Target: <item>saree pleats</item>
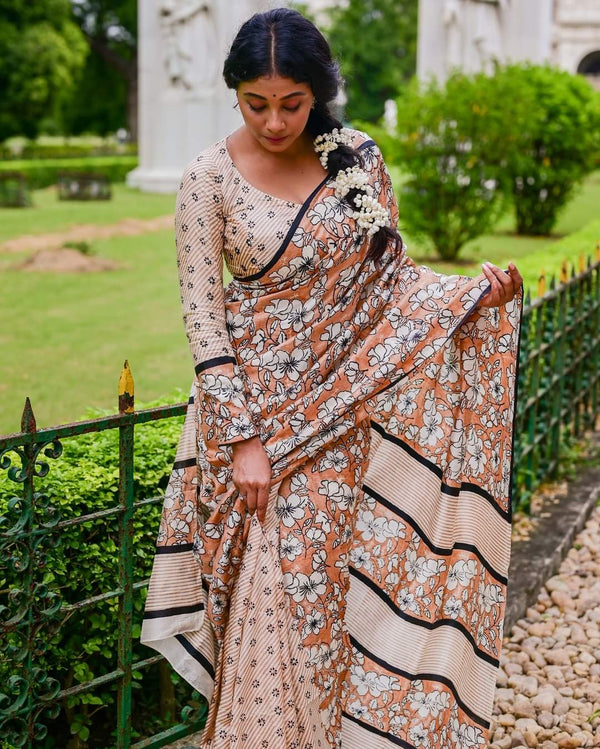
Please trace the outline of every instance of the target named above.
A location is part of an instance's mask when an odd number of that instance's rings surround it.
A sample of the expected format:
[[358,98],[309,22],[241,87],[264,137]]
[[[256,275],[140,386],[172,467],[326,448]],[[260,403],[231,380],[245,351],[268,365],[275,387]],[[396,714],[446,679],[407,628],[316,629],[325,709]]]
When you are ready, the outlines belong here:
[[[513,427],[521,297],[497,310],[477,305],[489,288],[486,280],[438,274],[389,249],[379,265],[367,259],[367,244],[326,184],[303,207],[278,257],[260,277],[234,280],[226,291],[227,319],[237,362],[207,368],[193,385],[186,421],[166,497],[141,640],[164,654],[180,674],[211,701],[203,748],[244,747],[271,749],[422,747],[441,749],[486,746],[501,645],[510,549],[510,497]],[[272,463],[273,481],[267,521],[262,525],[248,515],[232,481],[231,446],[219,443],[219,435],[242,436],[247,427],[229,405],[240,392]],[[376,157],[371,154],[373,179],[383,202],[389,199]]]

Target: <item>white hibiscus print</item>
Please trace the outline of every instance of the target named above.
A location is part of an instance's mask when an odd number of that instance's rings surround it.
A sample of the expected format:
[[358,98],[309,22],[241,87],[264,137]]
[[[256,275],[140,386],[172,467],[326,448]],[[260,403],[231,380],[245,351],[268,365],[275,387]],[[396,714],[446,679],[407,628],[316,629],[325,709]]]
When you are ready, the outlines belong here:
[[418,556],[414,549],[408,547],[406,554],[405,568],[408,581],[412,581],[416,579],[417,582],[422,583],[426,582],[430,578],[439,575],[445,568],[445,562],[441,560],[437,560],[423,556]]
[[459,618],[465,618],[465,611],[462,602],[459,598],[452,596],[446,602],[444,606],[444,614],[448,617],[455,620]]
[[304,544],[294,535],[291,534],[281,539],[279,550],[281,559],[285,557],[290,563],[303,553],[304,549]]
[[326,578],[324,574],[315,570],[308,576],[300,572],[295,575],[288,572],[284,574],[284,583],[287,594],[290,594],[295,602],[299,603],[305,600],[314,604],[320,596],[324,595],[326,591]]
[[290,352],[283,350],[276,351],[269,350],[261,357],[259,365],[270,371],[276,379],[288,378],[293,381],[297,381],[308,368],[309,351],[296,347]]
[[278,495],[276,509],[276,513],[283,525],[289,528],[294,526],[300,519],[304,517],[306,504],[306,498],[302,498],[293,492],[286,496]]
[[468,560],[459,560],[449,568],[446,586],[447,590],[454,590],[459,585],[464,587],[468,586],[478,570],[474,559],[470,559]]
[[302,630],[302,638],[304,639],[310,635],[317,635],[325,625],[325,619],[324,614],[316,610],[313,610],[305,616],[305,623]]

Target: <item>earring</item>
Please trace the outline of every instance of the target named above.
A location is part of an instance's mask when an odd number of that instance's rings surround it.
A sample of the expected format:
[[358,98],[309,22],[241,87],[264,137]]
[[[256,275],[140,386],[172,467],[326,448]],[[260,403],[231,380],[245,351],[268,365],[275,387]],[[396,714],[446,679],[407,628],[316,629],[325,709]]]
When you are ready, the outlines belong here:
[[238,109],[239,107],[239,102],[236,101],[236,102],[233,106],[234,109]]
[[316,98],[314,98],[311,106],[311,109],[315,109],[316,103]]

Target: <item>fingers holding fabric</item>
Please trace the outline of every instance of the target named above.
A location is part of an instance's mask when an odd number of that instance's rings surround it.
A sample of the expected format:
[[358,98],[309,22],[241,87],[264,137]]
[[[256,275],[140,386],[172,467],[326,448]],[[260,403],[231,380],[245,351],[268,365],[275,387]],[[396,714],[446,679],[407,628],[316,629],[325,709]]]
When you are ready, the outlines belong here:
[[482,263],[483,274],[490,284],[490,290],[480,301],[481,306],[486,307],[494,307],[504,305],[512,300],[523,283],[522,278],[514,263],[509,263],[508,273],[489,262]]
[[272,473],[269,458],[264,447],[257,436],[232,445],[233,451],[233,482],[245,502],[249,514],[257,514],[258,520],[262,523],[265,519]]

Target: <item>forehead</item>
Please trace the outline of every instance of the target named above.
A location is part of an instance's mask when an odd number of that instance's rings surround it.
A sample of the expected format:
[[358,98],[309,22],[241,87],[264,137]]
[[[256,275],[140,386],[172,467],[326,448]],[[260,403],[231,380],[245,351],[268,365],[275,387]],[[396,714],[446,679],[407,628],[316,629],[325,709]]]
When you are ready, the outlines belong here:
[[300,83],[295,81],[291,78],[284,77],[277,75],[271,76],[262,76],[250,81],[242,82],[238,88],[238,93],[243,94],[249,94],[253,93],[269,99],[276,99],[284,97],[294,92],[311,93],[311,87],[306,83]]

